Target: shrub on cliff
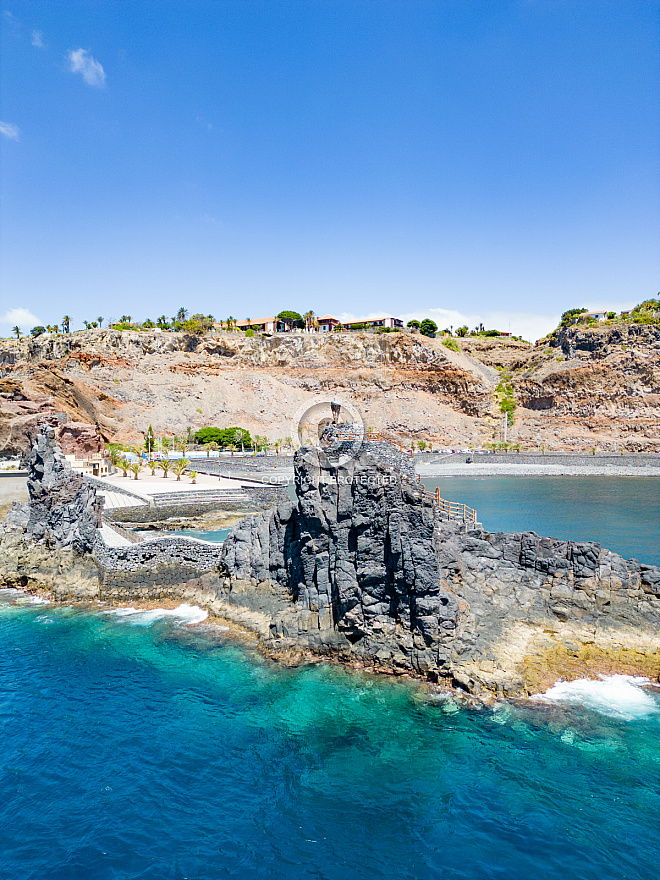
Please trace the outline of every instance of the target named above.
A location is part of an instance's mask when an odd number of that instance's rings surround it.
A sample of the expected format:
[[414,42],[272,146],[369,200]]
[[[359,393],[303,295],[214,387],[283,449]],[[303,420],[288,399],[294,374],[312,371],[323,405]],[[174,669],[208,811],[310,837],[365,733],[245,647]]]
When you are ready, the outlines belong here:
[[562,314],[560,321],[560,325],[565,325],[570,323],[578,316],[587,312],[587,308],[574,308],[566,311]]
[[277,319],[285,324],[290,329],[297,328],[301,329],[305,327],[305,323],[301,315],[294,311],[286,310],[281,312],[277,315]]
[[427,318],[421,321],[420,328],[420,333],[428,337],[433,337],[437,331],[438,327],[436,323],[430,319]]

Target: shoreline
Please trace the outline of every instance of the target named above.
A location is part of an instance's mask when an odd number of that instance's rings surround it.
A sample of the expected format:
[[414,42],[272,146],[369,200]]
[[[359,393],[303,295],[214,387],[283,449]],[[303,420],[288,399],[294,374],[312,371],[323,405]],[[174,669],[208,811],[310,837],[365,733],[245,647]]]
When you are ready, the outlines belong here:
[[511,463],[456,463],[418,463],[415,471],[422,479],[463,476],[584,476],[637,477],[653,477],[660,478],[660,469],[653,467],[643,467],[604,465],[575,465]]
[[[596,682],[613,675],[640,676],[648,680],[646,687],[658,688],[660,681],[660,650],[644,652],[633,646],[620,646],[612,651],[593,642],[577,645],[554,640],[550,650],[533,650],[524,658],[522,671],[529,686],[526,694],[504,694],[487,689],[480,692],[468,692],[452,679],[434,679],[406,670],[369,664],[363,660],[331,654],[318,654],[305,648],[267,646],[258,632],[246,623],[221,614],[216,597],[201,595],[198,589],[182,591],[181,595],[150,599],[137,598],[130,600],[57,598],[47,587],[4,587],[2,591],[15,590],[18,595],[38,597],[59,608],[74,608],[94,614],[112,610],[133,608],[137,611],[173,610],[185,604],[205,610],[208,616],[201,622],[182,624],[182,629],[203,632],[208,636],[218,635],[254,652],[265,661],[290,669],[326,664],[340,667],[347,671],[369,675],[382,680],[406,680],[429,693],[443,693],[460,698],[472,708],[497,703],[530,704],[541,694],[560,683],[585,680]],[[242,609],[238,606],[234,609],[240,618]]]

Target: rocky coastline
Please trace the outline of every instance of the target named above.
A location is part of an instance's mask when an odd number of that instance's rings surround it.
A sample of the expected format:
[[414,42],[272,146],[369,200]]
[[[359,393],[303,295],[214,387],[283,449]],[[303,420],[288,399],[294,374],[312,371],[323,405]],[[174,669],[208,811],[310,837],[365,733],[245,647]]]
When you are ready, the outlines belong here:
[[237,522],[220,551],[172,537],[110,551],[99,536],[100,504],[92,487],[70,471],[54,443],[52,428],[38,434],[29,458],[29,505],[14,504],[0,530],[0,579],[4,585],[46,592],[57,601],[149,601],[179,598],[205,606],[209,612],[255,634],[264,654],[293,662],[317,657],[385,673],[410,676],[459,688],[475,695],[525,696],[562,674],[573,677],[601,672],[641,672],[657,678],[660,671],[660,568],[620,557],[592,542],[564,542],[527,532],[519,534],[488,533],[477,523],[446,519],[430,495],[403,469],[364,447],[355,457],[337,463],[310,446],[300,449],[294,461],[297,499]]

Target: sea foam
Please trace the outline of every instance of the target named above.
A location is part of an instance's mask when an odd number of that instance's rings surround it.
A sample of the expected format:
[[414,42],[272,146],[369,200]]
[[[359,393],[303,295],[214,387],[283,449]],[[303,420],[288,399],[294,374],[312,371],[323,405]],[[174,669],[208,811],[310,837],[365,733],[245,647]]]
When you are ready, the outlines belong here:
[[106,614],[111,614],[121,618],[126,618],[128,623],[140,626],[150,626],[157,621],[169,619],[177,623],[188,625],[200,623],[208,617],[208,612],[196,605],[192,606],[186,602],[173,609],[167,609],[159,608],[147,610],[130,607],[126,608],[112,609],[102,612]]
[[558,682],[544,694],[533,695],[531,699],[546,703],[581,706],[612,717],[628,721],[647,717],[660,712],[660,705],[656,699],[641,687],[651,685],[649,679],[639,676],[616,675],[601,676],[599,680],[580,679],[569,682]]

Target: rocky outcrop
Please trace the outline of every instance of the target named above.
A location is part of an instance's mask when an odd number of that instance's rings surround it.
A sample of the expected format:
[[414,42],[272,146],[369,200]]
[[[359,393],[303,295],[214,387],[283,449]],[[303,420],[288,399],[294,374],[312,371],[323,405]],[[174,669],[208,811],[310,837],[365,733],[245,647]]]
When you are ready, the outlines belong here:
[[218,597],[224,602],[265,616],[270,625],[262,634],[271,651],[306,650],[362,662],[382,670],[422,674],[434,679],[444,678],[475,692],[485,689],[515,694],[525,690],[524,659],[538,636],[557,630],[586,633],[591,642],[597,633],[620,642],[645,636],[660,643],[660,568],[628,560],[588,542],[563,542],[533,534],[489,534],[479,526],[443,519],[432,498],[417,484],[365,451],[343,466],[324,466],[315,449],[305,448],[297,453],[295,464],[297,501],[280,504],[275,510],[240,521],[225,541]]
[[28,504],[15,504],[5,520],[6,528],[18,527],[23,529],[28,539],[46,543],[49,547],[59,548],[71,547],[78,553],[90,552],[94,545],[97,529],[101,524],[102,499],[97,497],[95,488],[80,474],[72,471],[62,452],[55,442],[55,430],[46,424],[36,434],[28,460],[28,489],[30,500]]

